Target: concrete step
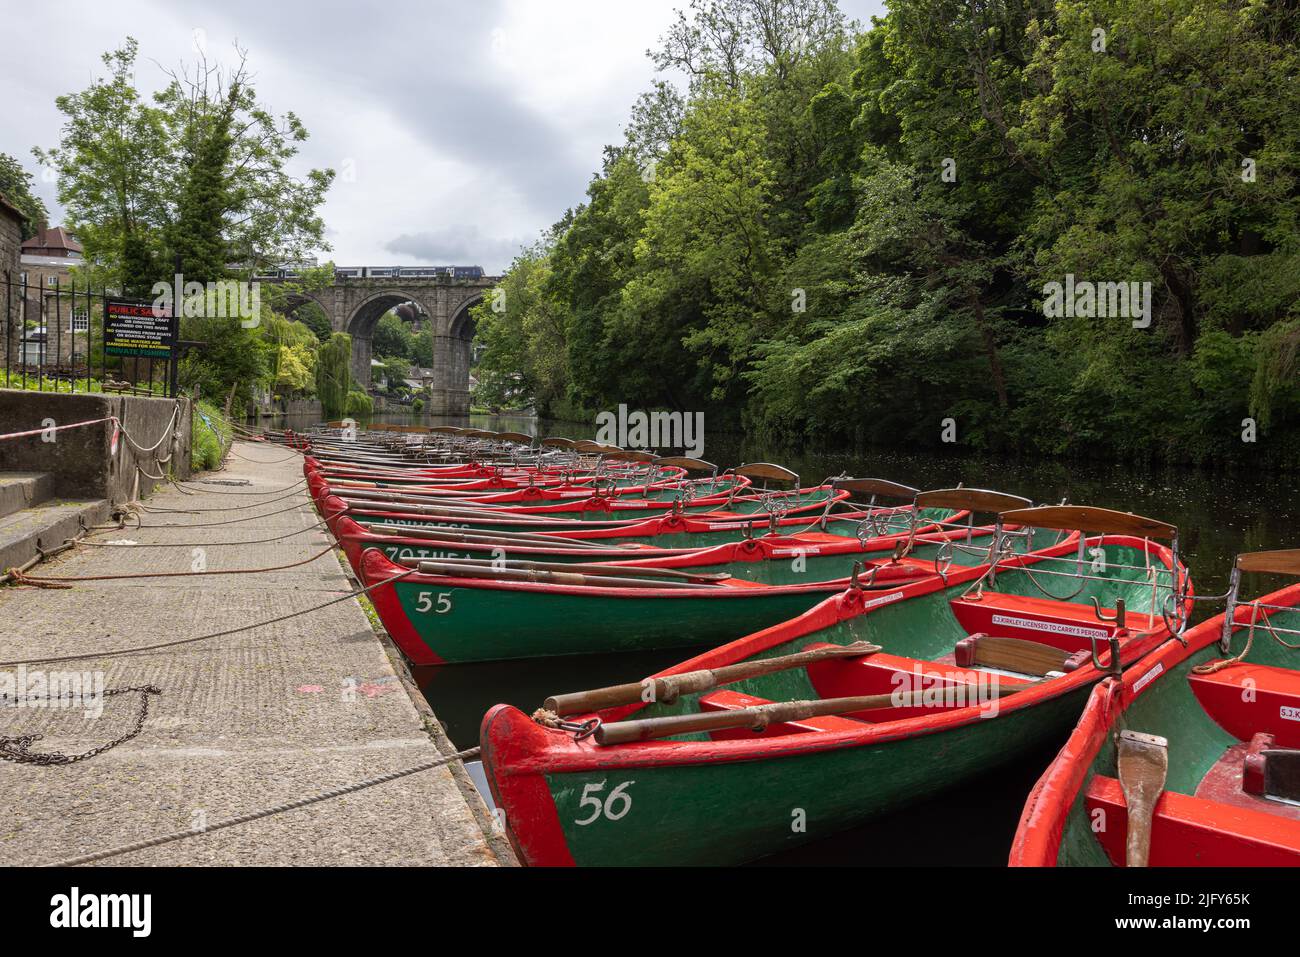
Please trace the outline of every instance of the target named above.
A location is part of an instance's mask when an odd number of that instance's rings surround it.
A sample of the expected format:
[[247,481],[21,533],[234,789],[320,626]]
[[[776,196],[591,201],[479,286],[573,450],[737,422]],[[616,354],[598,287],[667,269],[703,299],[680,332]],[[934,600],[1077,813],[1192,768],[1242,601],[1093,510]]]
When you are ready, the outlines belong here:
[[52,497],[54,484],[52,474],[39,472],[0,471],[0,517],[11,515],[23,509],[40,503]]
[[52,549],[78,533],[82,519],[87,526],[106,522],[111,512],[111,505],[106,499],[93,500],[66,500],[46,502],[0,518],[0,573],[11,567],[20,566],[38,554],[38,548]]

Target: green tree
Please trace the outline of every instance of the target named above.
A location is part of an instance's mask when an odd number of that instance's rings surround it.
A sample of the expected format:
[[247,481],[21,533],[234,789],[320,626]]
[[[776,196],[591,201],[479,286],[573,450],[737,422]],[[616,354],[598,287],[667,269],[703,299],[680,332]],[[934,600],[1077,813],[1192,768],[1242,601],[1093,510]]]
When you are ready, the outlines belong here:
[[22,240],[32,237],[38,228],[48,223],[48,214],[44,203],[32,190],[32,176],[13,157],[0,152],[0,192],[11,204],[24,213],[27,219],[22,226]]
[[410,358],[413,350],[412,338],[408,326],[393,312],[389,311],[380,318],[372,334],[372,352],[379,357],[393,357]]
[[428,368],[433,365],[433,357],[434,343],[432,331],[426,329],[414,333],[411,338],[411,346],[410,357],[415,364],[421,367]]
[[138,44],[129,37],[122,47],[103,56],[108,76],[96,79],[85,91],[60,96],[55,103],[65,119],[58,147],[34,152],[59,174],[59,199],[66,209],[69,225],[84,244],[87,260],[102,270],[107,281],[130,291],[147,290],[158,279],[168,279],[178,256],[206,279],[235,263],[246,273],[274,264],[305,261],[327,246],[318,210],[334,172],[313,169],[297,177],[288,168],[308,133],[292,112],[276,118],[258,101],[242,50],[230,70],[205,61],[167,76],[165,85],[148,101],[135,87]]
[[351,368],[352,337],[344,333],[334,333],[319,349],[315,368],[316,394],[322,405],[323,413],[327,419],[337,419],[346,412],[349,393],[352,387]]
[[296,320],[309,328],[315,335],[320,342],[328,341],[333,332],[330,320],[322,307],[314,301],[309,301],[304,303],[293,313]]

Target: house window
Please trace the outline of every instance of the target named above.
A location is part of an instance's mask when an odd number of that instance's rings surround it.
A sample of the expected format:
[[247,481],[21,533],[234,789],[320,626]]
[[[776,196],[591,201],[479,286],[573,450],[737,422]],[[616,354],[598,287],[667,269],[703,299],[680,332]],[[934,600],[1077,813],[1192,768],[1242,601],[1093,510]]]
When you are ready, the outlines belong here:
[[73,311],[72,316],[72,329],[74,333],[83,333],[89,331],[89,318],[88,311],[84,309],[78,309]]
[[47,287],[55,287],[58,283],[58,275],[50,275],[46,277],[46,283]]

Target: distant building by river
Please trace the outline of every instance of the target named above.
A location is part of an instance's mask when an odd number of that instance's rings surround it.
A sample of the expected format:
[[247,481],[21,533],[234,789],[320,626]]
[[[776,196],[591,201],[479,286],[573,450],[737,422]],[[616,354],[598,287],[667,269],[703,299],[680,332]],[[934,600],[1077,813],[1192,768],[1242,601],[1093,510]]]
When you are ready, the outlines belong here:
[[28,365],[65,365],[84,360],[90,317],[90,300],[74,291],[71,269],[83,262],[83,248],[71,233],[62,226],[42,227],[33,236],[21,244],[21,277],[27,289],[26,315],[27,335],[23,346]]

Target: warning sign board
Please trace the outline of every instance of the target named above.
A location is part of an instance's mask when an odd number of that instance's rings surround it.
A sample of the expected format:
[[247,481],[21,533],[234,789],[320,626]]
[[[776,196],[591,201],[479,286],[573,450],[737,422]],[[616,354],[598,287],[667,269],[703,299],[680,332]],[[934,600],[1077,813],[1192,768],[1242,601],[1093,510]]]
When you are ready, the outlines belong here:
[[104,351],[106,355],[166,359],[171,359],[177,338],[176,321],[169,309],[156,308],[152,302],[108,299],[105,303],[104,332]]

